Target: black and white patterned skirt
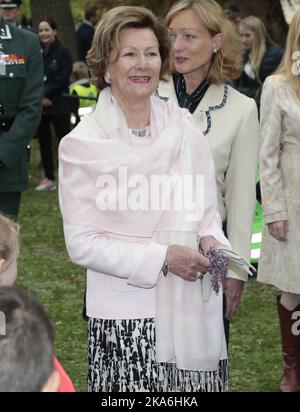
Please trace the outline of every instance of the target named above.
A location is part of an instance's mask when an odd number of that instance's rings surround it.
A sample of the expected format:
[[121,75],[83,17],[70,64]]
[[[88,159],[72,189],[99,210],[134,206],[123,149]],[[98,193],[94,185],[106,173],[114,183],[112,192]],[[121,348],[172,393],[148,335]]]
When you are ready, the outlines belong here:
[[155,361],[155,319],[125,320],[106,320],[89,318],[88,360],[88,392],[222,392],[226,390],[228,378],[227,361],[220,361],[219,371],[186,371],[177,369],[174,364],[164,363],[160,364]]

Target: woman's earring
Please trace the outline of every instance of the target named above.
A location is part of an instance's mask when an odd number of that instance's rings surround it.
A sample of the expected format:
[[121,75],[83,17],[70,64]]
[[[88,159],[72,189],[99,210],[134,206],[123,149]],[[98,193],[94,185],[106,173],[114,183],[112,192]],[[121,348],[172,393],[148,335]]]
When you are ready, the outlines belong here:
[[107,84],[111,84],[112,82],[111,76],[110,76],[109,72],[107,72],[104,77],[104,79]]
[[216,49],[215,49],[212,51],[216,54],[218,50]]

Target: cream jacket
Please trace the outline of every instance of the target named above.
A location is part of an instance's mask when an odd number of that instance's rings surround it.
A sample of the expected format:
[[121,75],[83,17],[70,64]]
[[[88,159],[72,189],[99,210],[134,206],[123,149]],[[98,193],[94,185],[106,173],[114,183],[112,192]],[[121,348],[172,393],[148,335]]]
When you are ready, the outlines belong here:
[[[258,159],[259,127],[257,108],[254,100],[243,95],[229,86],[227,97],[224,85],[211,85],[193,115],[194,119],[208,140],[212,151],[215,164],[217,184],[219,209],[223,222],[227,220],[227,230],[228,238],[234,250],[250,261],[251,251],[251,245],[252,225],[256,201],[256,179]],[[160,83],[158,92],[161,97],[167,97],[177,102],[176,92],[172,80]],[[230,271],[229,277],[247,281],[247,274],[242,271]]]
[[[281,73],[267,78],[263,87],[261,103],[261,123],[260,172],[262,195],[262,201],[265,225],[263,229],[261,253],[258,271],[258,281],[273,285],[283,291],[300,295],[300,278],[299,274],[300,260],[299,250],[300,244],[299,234],[300,230],[300,191],[300,103],[292,87]],[[267,224],[282,220],[288,220],[288,226],[287,241],[279,241],[269,234]]]

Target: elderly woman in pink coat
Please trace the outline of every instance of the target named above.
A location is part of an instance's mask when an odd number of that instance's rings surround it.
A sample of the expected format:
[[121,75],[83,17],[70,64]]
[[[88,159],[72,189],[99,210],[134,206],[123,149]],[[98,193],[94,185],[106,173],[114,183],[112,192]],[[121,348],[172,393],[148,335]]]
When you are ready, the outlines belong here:
[[[171,102],[166,102],[153,94],[159,82],[169,70],[170,44],[168,31],[148,9],[136,7],[119,7],[109,11],[98,25],[88,59],[89,66],[95,82],[102,91],[95,112],[86,116],[73,131],[62,140],[59,151],[60,169],[60,205],[63,219],[66,244],[71,260],[87,269],[87,288],[86,301],[88,320],[88,391],[222,391],[227,387],[227,356],[222,317],[222,291],[218,294],[211,289],[210,262],[205,254],[211,246],[225,245],[230,246],[222,232],[217,200],[213,160],[209,147],[188,111]],[[203,253],[198,252],[198,239]]]

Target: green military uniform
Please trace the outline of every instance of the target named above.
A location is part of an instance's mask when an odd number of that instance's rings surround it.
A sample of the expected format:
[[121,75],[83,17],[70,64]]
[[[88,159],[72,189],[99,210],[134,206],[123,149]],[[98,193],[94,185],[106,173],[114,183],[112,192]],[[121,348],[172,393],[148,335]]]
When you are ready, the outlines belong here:
[[35,34],[5,23],[4,19],[0,15],[0,211],[17,217],[20,193],[28,187],[28,174],[27,145],[34,134],[40,122],[42,108],[43,88],[43,64],[39,40]]

